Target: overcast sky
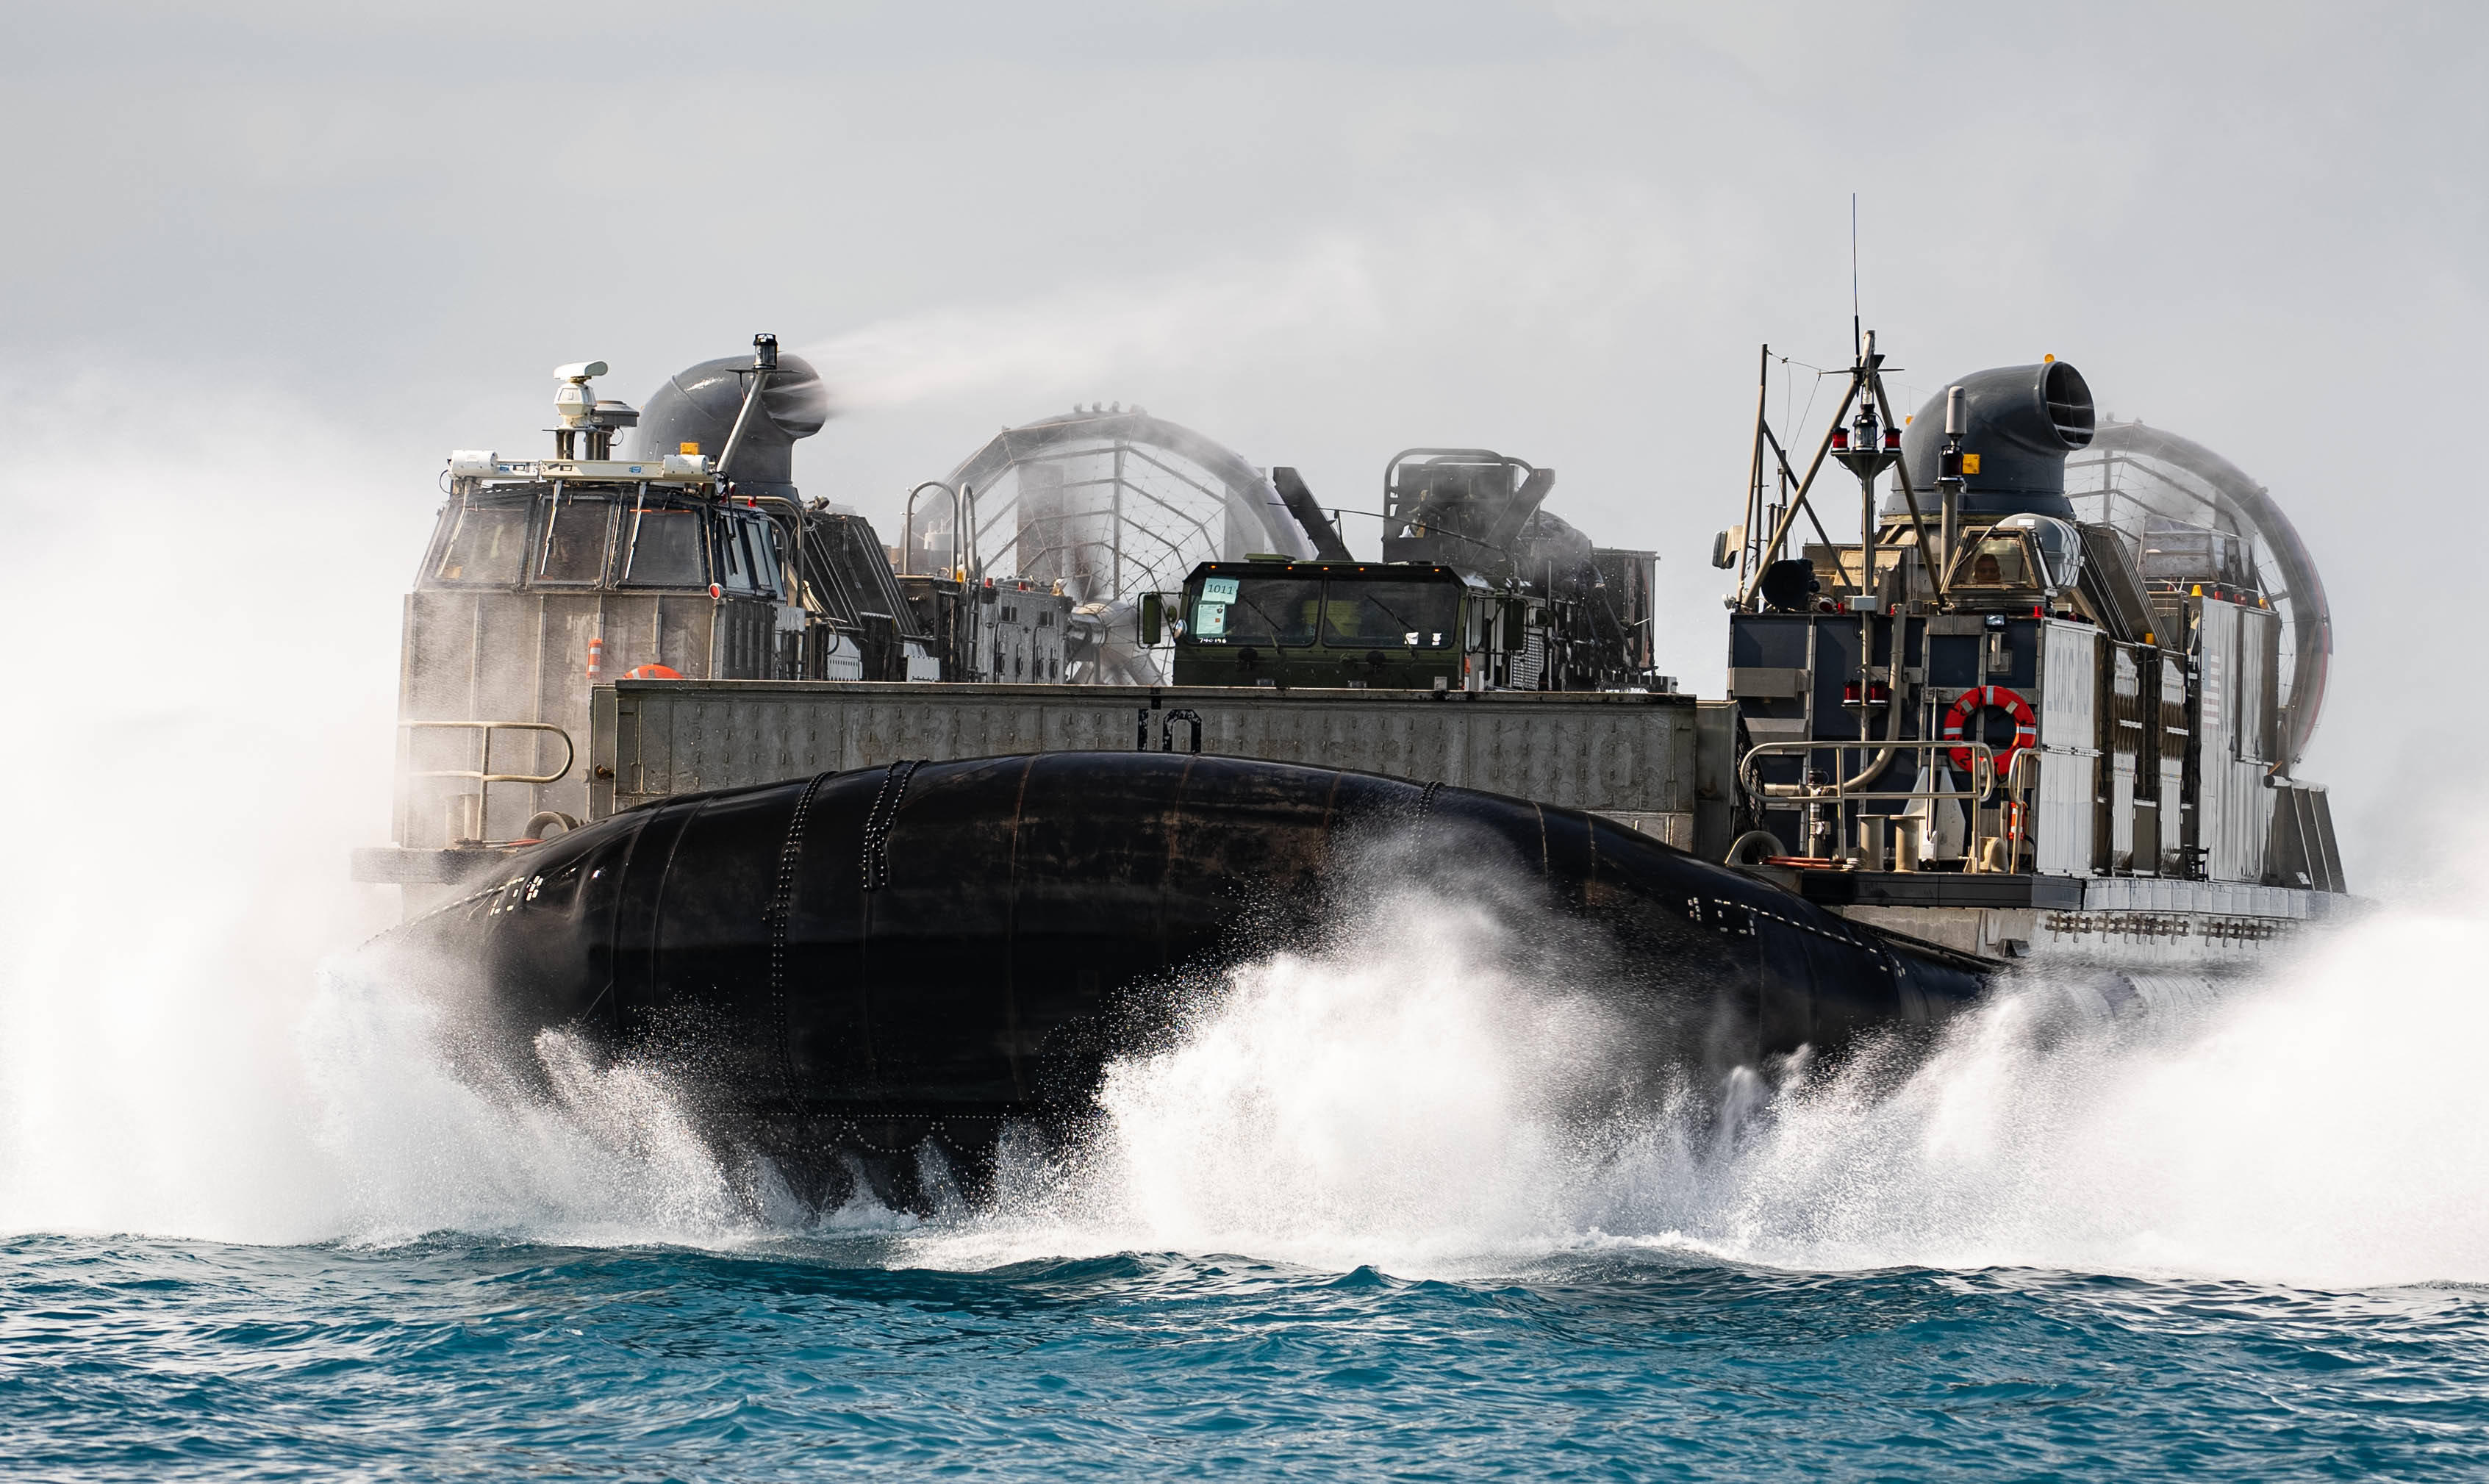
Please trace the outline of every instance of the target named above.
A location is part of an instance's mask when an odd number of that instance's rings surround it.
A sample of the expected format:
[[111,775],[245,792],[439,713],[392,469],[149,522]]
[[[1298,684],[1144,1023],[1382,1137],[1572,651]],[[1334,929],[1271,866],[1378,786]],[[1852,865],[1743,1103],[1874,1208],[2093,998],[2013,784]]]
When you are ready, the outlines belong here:
[[[1189,3],[344,7],[306,3],[15,7],[1,58],[1,374],[19,468],[2,487],[22,533],[5,561],[14,615],[72,651],[99,631],[58,576],[73,542],[127,539],[107,511],[60,500],[155,480],[153,540],[179,554],[207,517],[180,501],[182,456],[266,471],[324,548],[300,574],[333,585],[342,667],[367,647],[373,695],[394,681],[394,611],[430,518],[443,450],[540,443],[555,362],[609,359],[607,394],[640,402],[666,374],[771,330],[829,372],[843,414],[798,453],[799,481],[888,522],[907,483],[945,471],[995,429],[1098,399],[1144,404],[1265,464],[1295,463],[1328,503],[1370,504],[1385,457],[1406,444],[1489,444],[1559,471],[1552,506],[1606,542],[1662,552],[1663,664],[1716,696],[1726,640],[1709,536],[1734,517],[1747,458],[1757,344],[1835,365],[1849,333],[1849,194],[1859,194],[1862,310],[1912,387],[2052,353],[2083,369],[2103,408],[2205,441],[2271,486],[2325,565],[2340,644],[2332,708],[2304,773],[2333,782],[2361,885],[2443,828],[2406,793],[2482,729],[2467,573],[2478,564],[2476,356],[2489,340],[2483,24],[2478,7]],[[191,613],[184,640],[219,647],[300,614],[223,602]],[[158,601],[231,579],[167,558]]]

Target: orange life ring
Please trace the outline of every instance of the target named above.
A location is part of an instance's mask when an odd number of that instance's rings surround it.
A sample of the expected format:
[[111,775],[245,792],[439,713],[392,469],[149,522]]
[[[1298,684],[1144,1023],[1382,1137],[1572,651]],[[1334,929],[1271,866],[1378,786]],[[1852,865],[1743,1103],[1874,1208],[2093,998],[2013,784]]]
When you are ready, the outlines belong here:
[[[2017,728],[2012,741],[1994,754],[1996,769],[2003,776],[2018,750],[2036,746],[2038,740],[2035,712],[2024,699],[2008,687],[1990,685],[1970,689],[1954,701],[1945,715],[1940,734],[1943,740],[1961,740],[1969,719],[1989,706],[2007,711]],[[1971,771],[1975,755],[1968,747],[1953,749],[1950,756],[1955,768]]]
[[636,667],[625,672],[623,678],[638,679],[678,679],[683,678],[677,671],[661,664],[648,664]]

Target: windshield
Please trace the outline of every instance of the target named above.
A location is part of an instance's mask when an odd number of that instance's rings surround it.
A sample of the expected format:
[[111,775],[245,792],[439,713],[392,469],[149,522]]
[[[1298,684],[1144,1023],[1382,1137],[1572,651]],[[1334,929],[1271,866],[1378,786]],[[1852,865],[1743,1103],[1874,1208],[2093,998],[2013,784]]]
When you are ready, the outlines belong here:
[[777,528],[773,522],[762,519],[751,522],[748,527],[756,585],[760,591],[778,596],[784,584],[783,562],[777,540]]
[[2211,581],[2253,585],[2244,541],[2237,534],[2210,528],[2191,526],[2155,517],[2146,528],[2139,565],[2143,576],[2150,582],[2179,585],[2193,582]]
[[1188,637],[1195,642],[1220,643],[1270,643],[1285,647],[1327,646],[1357,648],[1442,648],[1456,645],[1461,587],[1449,583],[1287,577],[1225,576],[1205,578],[1192,594]]
[[721,582],[729,590],[751,591],[755,585],[752,574],[752,565],[745,548],[743,522],[729,519],[720,533]]
[[554,583],[600,583],[605,575],[611,505],[606,499],[571,498],[562,499],[553,508],[550,531],[536,567],[536,580]]
[[681,509],[646,508],[624,517],[625,554],[622,581],[634,585],[695,587],[707,585],[701,512]]
[[2070,524],[2051,517],[2022,514],[1999,523],[1998,533],[2011,529],[2027,532],[2039,585],[2057,590],[2073,589],[2077,584],[2082,557],[2080,537]]
[[431,575],[442,584],[515,585],[520,580],[527,550],[527,508],[523,505],[483,507],[469,505],[461,507],[453,529]]
[[729,518],[719,535],[723,585],[734,591],[776,593],[777,584],[772,571],[775,565],[773,551],[762,523],[738,516]]
[[1447,647],[1455,641],[1461,588],[1446,583],[1331,581],[1324,607],[1324,642],[1346,646],[1435,648]]
[[1206,579],[1193,609],[1191,634],[1198,640],[1242,643],[1273,643],[1285,646],[1304,646],[1315,642],[1322,585],[1319,579],[1277,579],[1216,577]]
[[1991,535],[1983,539],[1966,555],[1964,563],[1955,580],[1955,585],[1969,587],[2007,588],[2025,588],[2035,585],[2028,577],[2023,543],[2017,535]]

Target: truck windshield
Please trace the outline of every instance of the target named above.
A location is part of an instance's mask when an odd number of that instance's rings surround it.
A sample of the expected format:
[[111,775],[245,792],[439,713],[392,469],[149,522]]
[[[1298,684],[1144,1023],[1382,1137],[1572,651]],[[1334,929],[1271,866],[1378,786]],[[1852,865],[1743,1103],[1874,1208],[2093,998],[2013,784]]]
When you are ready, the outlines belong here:
[[1330,581],[1324,609],[1324,643],[1351,647],[1443,648],[1455,642],[1461,588],[1448,583],[1334,581]]
[[436,582],[447,585],[515,585],[521,578],[527,554],[528,510],[524,504],[503,506],[464,506],[458,511],[453,528],[431,575]]
[[1204,578],[1192,594],[1188,638],[1197,643],[1268,643],[1285,647],[1330,646],[1361,649],[1450,647],[1456,645],[1461,587],[1453,583],[1240,575]]
[[1206,579],[1192,611],[1191,637],[1202,642],[1306,646],[1315,642],[1323,588],[1320,579],[1215,577]]

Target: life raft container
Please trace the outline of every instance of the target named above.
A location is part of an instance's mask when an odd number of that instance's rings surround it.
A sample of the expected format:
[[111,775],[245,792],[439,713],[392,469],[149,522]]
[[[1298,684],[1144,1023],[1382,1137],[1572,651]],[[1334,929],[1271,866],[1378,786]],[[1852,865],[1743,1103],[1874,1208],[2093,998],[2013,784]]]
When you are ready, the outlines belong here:
[[[1992,707],[2006,711],[2016,724],[2013,741],[1993,753],[1998,775],[2006,775],[2017,751],[2038,745],[2036,716],[2030,704],[2015,691],[2005,686],[1988,685],[1971,689],[1953,701],[1944,718],[1940,734],[1943,740],[1960,740],[1968,722],[1981,711]],[[1970,747],[1955,748],[1949,756],[1955,768],[1971,771],[1975,755]]]

